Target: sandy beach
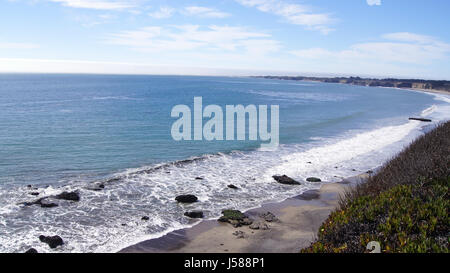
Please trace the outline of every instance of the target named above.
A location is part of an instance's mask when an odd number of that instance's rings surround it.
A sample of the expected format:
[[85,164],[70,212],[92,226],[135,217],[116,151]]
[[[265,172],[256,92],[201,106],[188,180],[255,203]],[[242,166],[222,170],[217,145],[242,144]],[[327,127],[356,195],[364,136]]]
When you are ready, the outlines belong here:
[[[253,221],[265,223],[269,229],[265,230],[255,230],[245,226],[236,228],[228,223],[221,223],[216,220],[204,220],[193,227],[174,231],[162,237],[142,242],[124,249],[119,252],[134,253],[295,253],[304,247],[308,247],[315,238],[318,230],[322,223],[337,206],[341,195],[354,184],[363,182],[368,178],[368,174],[365,174],[349,178],[337,183],[324,184],[319,190],[311,190],[302,194],[279,203],[264,204],[259,208],[253,209],[245,212]],[[270,212],[277,217],[279,221],[268,222],[261,218],[260,214]]]

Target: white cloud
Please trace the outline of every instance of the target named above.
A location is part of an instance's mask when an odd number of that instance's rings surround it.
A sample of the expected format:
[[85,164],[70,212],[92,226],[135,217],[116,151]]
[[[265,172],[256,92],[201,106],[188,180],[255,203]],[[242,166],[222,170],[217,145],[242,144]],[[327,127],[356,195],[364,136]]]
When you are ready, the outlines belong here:
[[219,26],[214,25],[207,27],[201,27],[197,25],[181,25],[177,26],[166,27],[152,26],[130,31],[124,31],[110,35],[106,39],[106,43],[126,46],[142,52],[164,52],[177,51],[181,52],[196,51],[200,53],[208,51],[211,52],[246,52],[246,54],[259,55],[265,54],[276,51],[280,48],[280,42],[270,39],[270,35],[263,33],[249,31],[241,27]]
[[135,5],[129,1],[121,1],[101,0],[50,0],[51,2],[55,2],[60,3],[65,6],[75,8],[93,9],[102,10],[121,10],[129,8],[135,7]]
[[374,62],[381,63],[425,64],[429,64],[437,60],[447,58],[450,53],[450,44],[445,43],[432,37],[405,32],[403,33],[391,33],[381,36],[384,40],[376,42],[359,43],[351,46],[348,49],[339,51],[332,51],[321,48],[315,48],[292,51],[291,53],[303,59],[326,59],[327,61],[350,62],[359,62],[364,61],[368,63]]
[[20,43],[4,42],[0,42],[0,49],[34,49],[39,47],[38,45],[29,43]]
[[184,14],[189,15],[207,18],[225,18],[231,16],[231,14],[224,12],[218,11],[217,9],[199,6],[189,6],[184,9]]
[[367,0],[367,4],[371,6],[377,5],[377,6],[381,5],[381,0]]
[[176,10],[170,7],[160,7],[159,10],[151,13],[149,13],[149,17],[150,16],[154,18],[159,19],[170,18],[173,14],[175,11]]
[[317,30],[325,34],[326,34],[334,30],[328,26],[332,24],[333,20],[329,14],[323,13],[317,13],[313,12],[311,8],[305,5],[287,3],[287,2],[276,0],[235,0],[239,3],[245,6],[249,7],[253,7],[263,12],[274,14],[283,18],[288,22],[292,24],[300,25],[304,26],[308,29]]

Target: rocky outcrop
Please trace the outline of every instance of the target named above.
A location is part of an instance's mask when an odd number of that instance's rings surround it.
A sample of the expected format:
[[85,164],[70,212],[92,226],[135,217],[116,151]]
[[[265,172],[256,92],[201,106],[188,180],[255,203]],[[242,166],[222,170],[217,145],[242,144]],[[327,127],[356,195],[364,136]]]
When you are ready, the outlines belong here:
[[59,246],[62,246],[64,243],[63,239],[59,236],[46,236],[42,235],[38,237],[40,241],[49,245],[49,247],[53,249]]
[[193,203],[198,201],[198,198],[194,195],[190,195],[190,194],[188,195],[181,195],[176,197],[175,199],[177,202],[184,203]]
[[240,189],[238,187],[232,184],[231,184],[227,186],[228,188],[233,189]]
[[148,221],[150,218],[148,216],[144,216],[140,219],[143,221]]
[[188,211],[190,212],[186,212],[183,214],[187,217],[192,218],[203,218],[204,216],[203,212],[201,211]]
[[301,183],[285,175],[279,176],[276,175],[272,177],[278,182],[278,183],[288,185],[300,185]]
[[249,217],[240,211],[238,210],[226,210],[222,211],[223,216],[222,216],[217,220],[220,222],[224,222],[229,223],[235,227],[238,227],[246,225],[250,225],[254,222]]

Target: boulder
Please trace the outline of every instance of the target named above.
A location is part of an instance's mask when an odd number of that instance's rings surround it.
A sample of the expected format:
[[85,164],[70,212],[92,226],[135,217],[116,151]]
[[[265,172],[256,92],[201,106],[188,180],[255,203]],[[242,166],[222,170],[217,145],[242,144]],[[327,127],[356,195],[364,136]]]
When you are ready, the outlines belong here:
[[75,192],[62,192],[62,193],[55,196],[56,199],[58,199],[72,201],[78,202],[80,200],[80,196],[79,193]]
[[175,200],[181,203],[193,203],[198,201],[198,198],[194,195],[180,195],[175,198]]
[[306,179],[306,181],[311,182],[321,182],[321,179],[314,177],[310,177]]
[[204,178],[202,177],[197,177],[194,179],[199,180],[204,180]]
[[190,218],[203,218],[204,216],[203,212],[201,211],[188,211],[190,212],[185,212],[184,215]]
[[42,235],[38,237],[40,241],[49,245],[49,247],[53,249],[64,244],[63,239],[59,236],[46,236]]
[[276,176],[276,175],[272,177],[279,183],[287,185],[300,185],[301,183],[285,175],[280,176]]
[[39,192],[30,192],[32,193],[28,193],[33,196],[38,196],[39,194]]
[[148,216],[144,216],[140,219],[143,221],[148,221],[150,218]]
[[38,251],[36,249],[32,248],[31,248],[24,253],[38,253]]
[[232,184],[231,184],[227,186],[228,188],[233,189],[238,189],[238,187]]

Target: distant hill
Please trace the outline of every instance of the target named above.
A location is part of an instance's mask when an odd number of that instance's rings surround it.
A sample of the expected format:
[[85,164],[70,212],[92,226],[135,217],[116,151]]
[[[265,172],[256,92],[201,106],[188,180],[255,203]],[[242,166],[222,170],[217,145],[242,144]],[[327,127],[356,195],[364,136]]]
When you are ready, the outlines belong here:
[[285,80],[310,81],[314,81],[330,83],[337,83],[358,85],[362,86],[381,87],[389,87],[398,88],[415,89],[426,90],[445,91],[450,92],[450,81],[438,80],[405,79],[396,79],[392,78],[382,79],[362,78],[358,77],[336,77],[332,78],[322,77],[315,77],[293,76],[257,76],[256,78],[276,79]]

